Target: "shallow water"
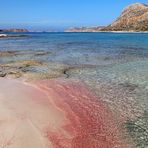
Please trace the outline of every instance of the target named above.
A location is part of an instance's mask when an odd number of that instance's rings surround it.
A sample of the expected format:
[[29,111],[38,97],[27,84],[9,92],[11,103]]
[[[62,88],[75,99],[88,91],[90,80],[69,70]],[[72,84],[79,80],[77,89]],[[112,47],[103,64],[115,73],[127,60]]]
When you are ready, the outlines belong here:
[[23,69],[26,73],[28,71],[36,74],[40,73],[56,75],[56,77],[62,77],[62,79],[75,80],[79,80],[87,85],[91,91],[95,93],[110,109],[113,112],[115,121],[118,123],[124,120],[122,127],[126,132],[125,137],[135,146],[133,147],[144,148],[148,146],[148,123],[147,125],[148,117],[147,109],[148,111],[148,34],[144,33],[29,33],[30,37],[12,38],[0,38],[0,51],[17,51],[14,55],[0,56],[0,64],[12,63],[13,69],[17,69],[18,65],[15,61],[34,60],[45,62],[45,64],[27,66]]
[[134,33],[129,33],[131,34],[125,33],[70,33],[29,33],[30,37],[12,38],[6,38],[0,39],[0,51],[3,50],[45,50],[49,51],[53,53],[51,56],[47,57],[46,56],[46,60],[52,61],[56,61],[73,64],[101,64],[110,63],[107,61],[111,59],[113,60],[126,58],[126,60],[129,60],[135,58],[141,58],[148,57],[148,34]]

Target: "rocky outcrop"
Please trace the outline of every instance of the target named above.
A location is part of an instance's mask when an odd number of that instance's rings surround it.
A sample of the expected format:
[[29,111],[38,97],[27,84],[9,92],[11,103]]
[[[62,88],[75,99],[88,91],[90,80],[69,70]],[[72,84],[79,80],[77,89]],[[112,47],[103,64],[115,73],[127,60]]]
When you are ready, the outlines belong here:
[[65,32],[96,32],[102,29],[103,27],[104,26],[99,26],[97,27],[79,27],[81,28],[77,27],[76,27],[65,30]]
[[125,8],[122,13],[117,20],[110,25],[102,29],[102,31],[148,31],[148,5],[145,5],[140,3],[137,3],[133,4]]
[[26,29],[0,29],[0,32],[30,32]]
[[5,34],[0,34],[0,38],[7,37],[7,35]]

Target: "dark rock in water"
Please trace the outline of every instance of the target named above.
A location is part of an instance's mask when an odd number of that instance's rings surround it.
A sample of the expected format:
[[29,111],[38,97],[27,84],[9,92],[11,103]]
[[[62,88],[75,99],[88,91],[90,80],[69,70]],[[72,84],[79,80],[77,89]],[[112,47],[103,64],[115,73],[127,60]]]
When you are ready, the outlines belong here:
[[0,72],[0,77],[5,77],[6,75],[6,73],[2,72]]
[[130,32],[135,31],[148,31],[148,5],[146,5],[139,3],[135,3],[137,4],[133,4],[125,8],[124,10],[118,19],[110,25],[102,29],[102,31],[132,31]]
[[130,91],[134,91],[137,87],[138,89],[138,85],[126,82],[127,83],[123,83],[119,84],[121,86],[129,90]]
[[128,132],[134,141],[137,148],[146,148],[148,145],[148,113],[146,110],[144,114],[143,115],[143,116],[136,118],[138,119],[132,120],[127,121],[126,125],[124,126],[126,127]]
[[37,52],[33,55],[38,56],[42,56],[47,55],[52,53],[53,52],[45,51],[39,51]]
[[7,35],[5,34],[0,34],[0,38],[7,37]]
[[30,35],[18,34],[0,34],[0,38],[4,38],[13,37],[30,37]]
[[7,37],[30,37],[30,35],[18,34],[20,35],[7,35]]

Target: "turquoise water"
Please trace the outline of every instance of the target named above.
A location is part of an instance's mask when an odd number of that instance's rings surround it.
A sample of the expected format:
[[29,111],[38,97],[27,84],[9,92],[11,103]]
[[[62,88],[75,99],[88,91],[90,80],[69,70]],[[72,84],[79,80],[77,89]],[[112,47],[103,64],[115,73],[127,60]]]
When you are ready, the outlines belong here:
[[46,60],[57,61],[65,63],[76,64],[98,64],[100,61],[100,64],[104,63],[104,60],[113,59],[122,59],[126,58],[126,60],[129,60],[135,58],[147,58],[148,56],[148,34],[136,33],[80,33],[29,33],[30,37],[14,38],[6,38],[0,39],[0,51],[3,50],[44,50],[51,51],[54,55],[47,58],[46,59]]

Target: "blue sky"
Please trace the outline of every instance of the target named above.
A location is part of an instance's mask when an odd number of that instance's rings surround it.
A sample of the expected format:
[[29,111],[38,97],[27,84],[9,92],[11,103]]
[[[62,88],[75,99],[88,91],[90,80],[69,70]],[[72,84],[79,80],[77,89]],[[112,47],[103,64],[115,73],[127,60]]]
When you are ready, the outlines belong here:
[[112,22],[121,12],[124,7],[130,4],[137,2],[148,4],[148,0],[138,0],[140,1],[132,0],[0,0],[0,11],[1,9],[0,18],[0,26],[3,27],[22,27],[42,28],[59,27],[80,26],[89,26],[102,25],[106,25]]

